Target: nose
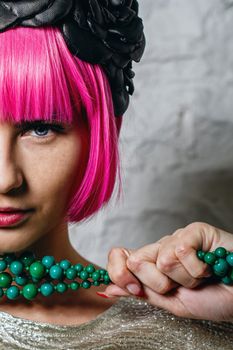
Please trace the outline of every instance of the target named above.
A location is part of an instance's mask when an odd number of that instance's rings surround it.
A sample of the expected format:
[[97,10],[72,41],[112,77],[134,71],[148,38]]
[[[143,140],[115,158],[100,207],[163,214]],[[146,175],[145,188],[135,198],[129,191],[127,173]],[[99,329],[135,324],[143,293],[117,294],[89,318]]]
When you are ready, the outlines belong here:
[[7,140],[0,135],[0,194],[5,194],[12,190],[17,188],[21,186],[22,182],[22,175],[18,167],[15,157],[15,151],[13,150],[13,146],[9,140]]

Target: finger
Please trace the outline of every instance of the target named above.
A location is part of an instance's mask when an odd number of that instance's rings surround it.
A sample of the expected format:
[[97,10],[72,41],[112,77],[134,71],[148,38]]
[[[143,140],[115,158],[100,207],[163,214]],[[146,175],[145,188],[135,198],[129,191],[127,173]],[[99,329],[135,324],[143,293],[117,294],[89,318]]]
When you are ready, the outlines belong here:
[[[142,286],[140,282],[128,268],[126,262],[128,257],[124,249],[125,248],[114,247],[116,248],[112,248],[108,255],[108,259],[107,270],[110,278],[113,283],[121,288],[126,292],[130,292],[131,294],[138,295],[142,290]],[[130,253],[134,251],[132,250],[128,250]]]
[[140,281],[143,285],[148,287],[157,292],[163,294],[174,288],[179,285],[173,281],[167,276],[160,272],[157,268],[155,262],[156,261],[159,244],[154,243],[143,247],[133,252],[129,257],[126,262],[127,266]]
[[198,259],[196,254],[196,250],[191,247],[185,243],[183,243],[183,244],[176,247],[175,252],[176,256],[180,262],[184,267],[190,276],[191,275],[193,278],[198,279],[204,278],[206,277],[210,277],[212,274],[211,268],[207,264],[203,262]]
[[193,288],[197,286],[200,282],[200,280],[198,280],[194,277],[187,271],[185,267],[175,254],[176,246],[173,242],[177,242],[175,239],[171,239],[169,244],[162,244],[159,250],[156,264],[159,271],[166,276],[177,283],[187,288]]

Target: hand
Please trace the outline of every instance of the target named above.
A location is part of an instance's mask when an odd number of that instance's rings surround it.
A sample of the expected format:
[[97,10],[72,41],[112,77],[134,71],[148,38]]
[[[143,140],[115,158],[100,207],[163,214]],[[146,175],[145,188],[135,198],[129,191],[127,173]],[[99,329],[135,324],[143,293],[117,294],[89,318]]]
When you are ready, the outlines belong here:
[[[233,235],[229,233],[202,222],[196,222],[176,231],[171,235],[166,236],[156,242],[137,249],[114,248],[109,252],[107,268],[110,278],[114,283],[109,285],[106,289],[104,293],[110,297],[119,296],[133,296],[125,287],[130,284],[135,284],[143,291],[146,301],[154,306],[166,309],[176,316],[197,319],[203,319],[217,321],[233,321],[233,286],[228,286],[221,283],[210,284],[209,279],[205,278],[211,275],[210,267],[196,257],[196,250],[212,251],[221,246],[225,247],[228,251],[233,251]],[[137,292],[136,295],[141,296]]]

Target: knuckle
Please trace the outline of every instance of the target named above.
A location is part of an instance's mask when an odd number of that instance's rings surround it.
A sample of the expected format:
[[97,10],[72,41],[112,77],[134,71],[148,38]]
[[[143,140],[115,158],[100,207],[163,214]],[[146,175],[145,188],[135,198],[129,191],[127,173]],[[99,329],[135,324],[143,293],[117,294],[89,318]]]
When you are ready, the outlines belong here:
[[170,271],[174,268],[174,262],[167,257],[165,256],[158,258],[157,261],[156,265],[159,270],[164,273],[168,273]]
[[160,294],[164,294],[168,292],[171,288],[171,284],[168,278],[166,278],[162,283],[158,283],[158,285],[156,287],[156,292]]
[[185,227],[185,229],[193,231],[194,229],[194,231],[197,230],[208,228],[210,226],[206,223],[202,222],[195,222],[191,223]]
[[120,247],[112,247],[109,252],[108,255],[108,259],[110,260],[114,258],[116,257],[114,256],[116,256],[122,252],[122,248]]
[[135,272],[138,272],[140,269],[143,262],[142,259],[141,259],[137,256],[133,254],[132,254],[128,257],[127,261],[127,265],[129,269]]
[[177,255],[181,257],[186,256],[190,254],[190,247],[186,245],[182,244],[178,245],[175,249],[176,256]]

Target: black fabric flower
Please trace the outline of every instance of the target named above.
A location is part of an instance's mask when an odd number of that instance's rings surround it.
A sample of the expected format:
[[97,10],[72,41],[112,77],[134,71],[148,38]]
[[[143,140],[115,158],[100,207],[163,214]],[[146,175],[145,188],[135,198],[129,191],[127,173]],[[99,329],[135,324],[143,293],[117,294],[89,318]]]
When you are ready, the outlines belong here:
[[22,0],[18,1],[0,1],[0,32],[12,27],[19,26],[28,26],[33,27],[49,25],[55,25],[59,27],[66,43],[71,53],[83,60],[95,64],[101,64],[107,75],[110,83],[114,105],[115,115],[118,116],[123,115],[128,107],[129,101],[129,95],[133,95],[134,89],[133,81],[134,73],[132,70],[132,61],[139,62],[143,54],[145,47],[145,39],[142,20],[138,15],[138,4],[137,0],[30,0],[27,1]]

